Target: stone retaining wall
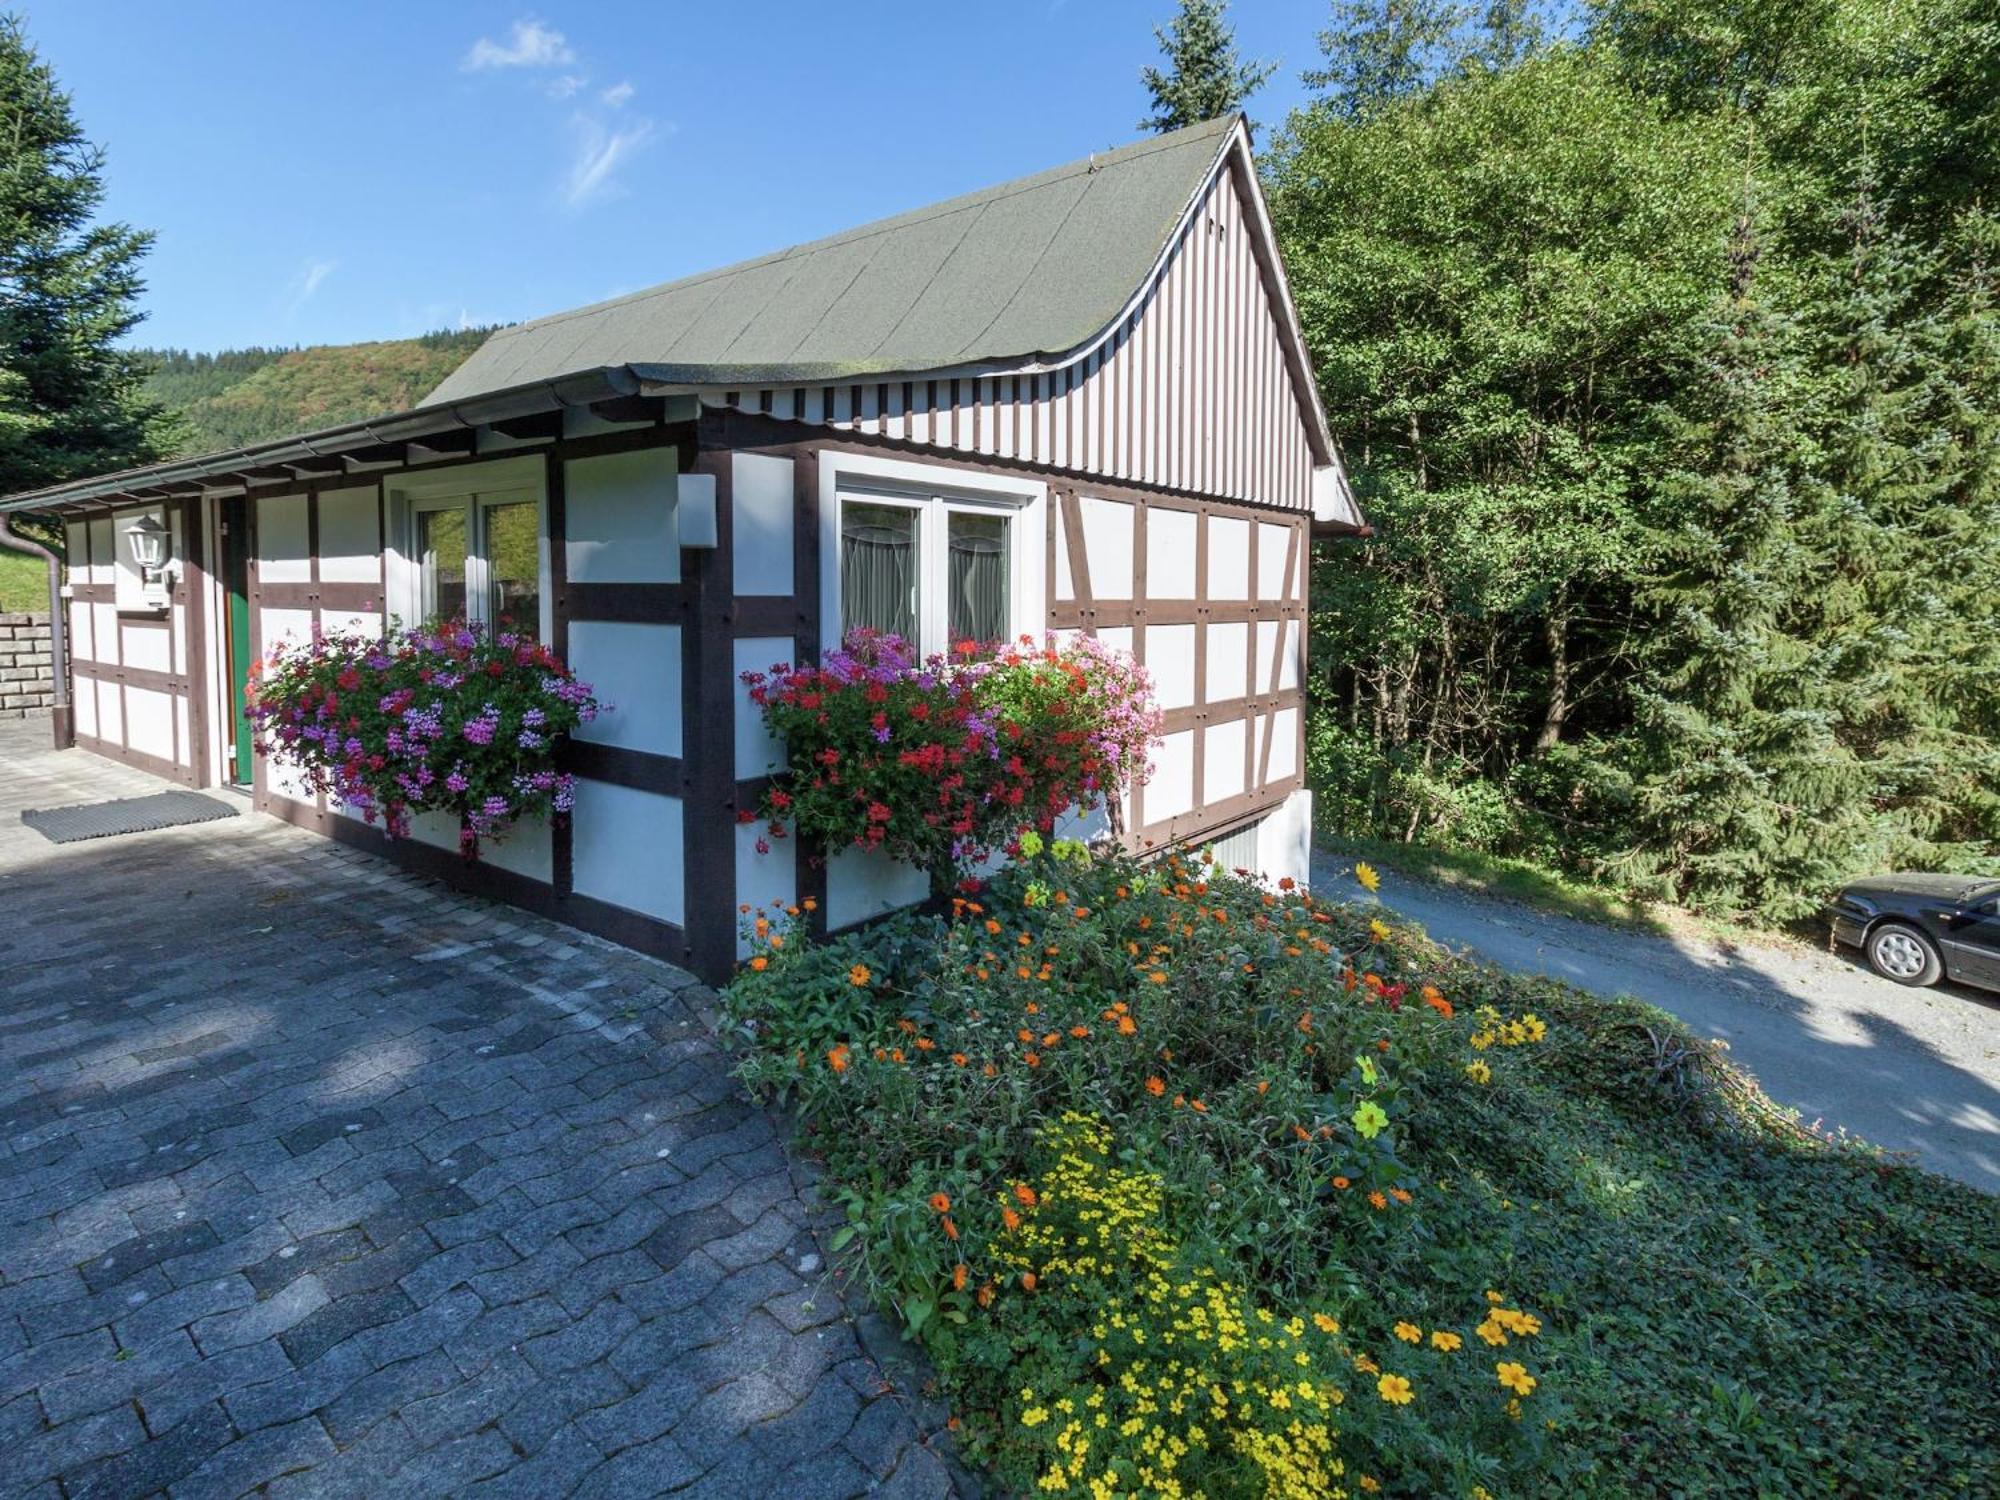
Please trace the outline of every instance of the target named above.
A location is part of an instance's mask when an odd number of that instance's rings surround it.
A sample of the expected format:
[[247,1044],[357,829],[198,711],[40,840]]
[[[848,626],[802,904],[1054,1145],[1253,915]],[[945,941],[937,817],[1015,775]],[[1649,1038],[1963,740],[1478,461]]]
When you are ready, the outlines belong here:
[[0,719],[22,718],[29,714],[49,711],[54,702],[49,614],[45,613],[0,613]]

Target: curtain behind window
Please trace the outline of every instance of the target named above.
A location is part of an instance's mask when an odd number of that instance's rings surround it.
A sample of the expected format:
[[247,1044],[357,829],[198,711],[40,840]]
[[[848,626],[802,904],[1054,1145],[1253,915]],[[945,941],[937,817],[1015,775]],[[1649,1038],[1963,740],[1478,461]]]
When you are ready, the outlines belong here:
[[842,508],[841,569],[844,629],[870,628],[918,643],[920,638],[915,611],[917,573],[916,512],[891,507],[848,504]]
[[990,643],[1004,639],[1008,633],[1006,545],[1002,538],[988,535],[965,535],[955,525],[948,546],[949,635],[952,646],[960,642]]

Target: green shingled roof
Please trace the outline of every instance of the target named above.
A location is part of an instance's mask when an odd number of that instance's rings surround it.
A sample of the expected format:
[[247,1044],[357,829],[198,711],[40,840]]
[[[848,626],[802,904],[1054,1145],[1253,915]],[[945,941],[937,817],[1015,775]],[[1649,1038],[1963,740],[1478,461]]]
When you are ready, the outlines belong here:
[[1231,115],[777,253],[500,331],[431,394],[425,404],[455,401],[583,370],[626,364],[670,367],[686,382],[769,385],[985,364],[1016,364],[1073,350],[1106,328],[1136,293],[1225,146],[1237,118]]

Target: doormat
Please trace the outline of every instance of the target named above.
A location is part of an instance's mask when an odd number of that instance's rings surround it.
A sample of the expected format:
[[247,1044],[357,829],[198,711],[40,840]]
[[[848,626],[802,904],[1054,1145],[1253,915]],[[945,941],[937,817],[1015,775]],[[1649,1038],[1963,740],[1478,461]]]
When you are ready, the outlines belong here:
[[199,823],[238,816],[235,807],[195,792],[176,790],[127,799],[41,810],[24,810],[20,815],[22,823],[58,844]]

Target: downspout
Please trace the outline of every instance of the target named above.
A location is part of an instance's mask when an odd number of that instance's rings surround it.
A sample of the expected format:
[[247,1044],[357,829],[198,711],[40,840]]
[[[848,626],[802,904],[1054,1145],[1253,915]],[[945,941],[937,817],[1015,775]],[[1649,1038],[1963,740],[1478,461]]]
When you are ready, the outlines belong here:
[[40,543],[11,532],[11,515],[0,513],[0,545],[13,551],[41,558],[47,565],[50,613],[51,669],[53,689],[52,723],[54,747],[59,750],[74,747],[74,734],[70,693],[70,679],[66,631],[66,613],[61,591],[61,563],[54,553]]

